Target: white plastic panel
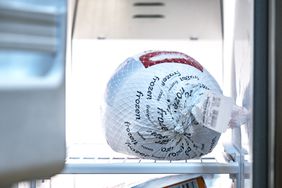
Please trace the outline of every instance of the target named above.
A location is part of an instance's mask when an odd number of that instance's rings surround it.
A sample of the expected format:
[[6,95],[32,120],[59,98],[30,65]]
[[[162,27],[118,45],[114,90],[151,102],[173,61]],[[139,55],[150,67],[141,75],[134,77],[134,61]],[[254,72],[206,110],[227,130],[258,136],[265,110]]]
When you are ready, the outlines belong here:
[[65,18],[66,8],[62,1],[54,2],[56,1],[43,1],[39,3],[35,1],[31,0],[4,1],[0,0],[0,89],[16,89],[37,88],[56,87],[61,84],[64,78],[65,43],[66,25]]
[[168,50],[179,51],[187,54],[194,58],[204,66],[218,82],[222,87],[222,45],[221,41],[217,41],[201,40],[197,41],[183,40],[108,40],[86,39],[74,39],[72,49],[72,61],[71,70],[67,74],[67,116],[67,139],[69,144],[78,143],[100,143],[106,146],[103,129],[102,120],[102,113],[105,89],[108,81],[115,70],[122,62],[130,56],[134,55],[146,50]]
[[59,172],[64,166],[66,152],[65,145],[65,60],[66,12],[66,0],[59,1],[55,0],[51,1],[21,0],[8,1],[0,0],[0,115],[0,187],[5,186],[14,182],[29,179],[51,176]]
[[75,30],[74,34],[75,38],[97,38],[118,39],[122,38],[149,39],[188,39],[190,38],[195,40],[200,39],[221,40],[222,36],[221,9],[220,0],[161,0],[157,1],[143,0],[87,0],[79,0],[77,16],[75,23]]

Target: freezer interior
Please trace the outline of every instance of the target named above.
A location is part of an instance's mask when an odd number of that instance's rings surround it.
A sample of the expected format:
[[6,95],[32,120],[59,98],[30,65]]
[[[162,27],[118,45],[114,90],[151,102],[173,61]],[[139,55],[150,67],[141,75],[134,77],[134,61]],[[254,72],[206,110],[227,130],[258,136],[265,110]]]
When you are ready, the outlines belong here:
[[169,176],[193,177],[201,174],[206,180],[208,187],[251,187],[252,143],[252,125],[251,121],[237,128],[230,128],[222,134],[218,143],[213,152],[196,159],[178,161],[148,160],[122,154],[113,151],[106,142],[103,130],[102,119],[102,112],[106,83],[119,65],[128,57],[147,50],[158,50],[179,51],[187,54],[194,58],[202,64],[218,82],[223,91],[224,95],[232,97],[236,104],[244,107],[251,112],[252,106],[252,15],[253,1],[201,0],[162,0],[156,1],[122,0],[118,1],[112,0],[69,0],[68,37],[66,75],[66,129],[67,155],[65,169],[57,176],[43,180],[36,180],[30,183],[38,187],[68,185],[68,187],[85,187],[90,185],[101,187],[126,187],[158,177]]

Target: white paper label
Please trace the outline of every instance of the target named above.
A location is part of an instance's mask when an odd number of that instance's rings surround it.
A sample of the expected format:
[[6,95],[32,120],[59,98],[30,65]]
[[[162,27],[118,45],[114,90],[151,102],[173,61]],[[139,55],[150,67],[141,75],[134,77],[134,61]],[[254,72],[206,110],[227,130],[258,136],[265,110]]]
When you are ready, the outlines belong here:
[[228,127],[231,116],[233,104],[232,98],[223,96],[223,95],[214,94],[211,92],[206,92],[208,93],[204,93],[202,98],[203,100],[192,109],[192,114],[195,116],[196,120],[204,126],[220,133],[222,133],[226,131]]

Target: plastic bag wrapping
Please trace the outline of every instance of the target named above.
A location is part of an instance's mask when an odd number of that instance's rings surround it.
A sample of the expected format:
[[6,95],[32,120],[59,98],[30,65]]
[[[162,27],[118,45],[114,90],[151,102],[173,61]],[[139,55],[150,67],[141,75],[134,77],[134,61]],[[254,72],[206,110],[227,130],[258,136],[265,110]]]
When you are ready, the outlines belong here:
[[[240,108],[235,108],[231,99],[223,96],[220,87],[216,81],[197,61],[185,54],[179,52],[161,51],[148,51],[138,55],[127,59],[116,71],[108,83],[105,95],[104,118],[104,124],[106,139],[111,148],[116,151],[122,153],[136,156],[142,158],[160,160],[183,160],[200,157],[211,152],[216,145],[221,134],[228,128],[231,118],[232,110],[236,109],[235,118],[239,118]],[[244,123],[241,121],[234,121],[236,123]]]

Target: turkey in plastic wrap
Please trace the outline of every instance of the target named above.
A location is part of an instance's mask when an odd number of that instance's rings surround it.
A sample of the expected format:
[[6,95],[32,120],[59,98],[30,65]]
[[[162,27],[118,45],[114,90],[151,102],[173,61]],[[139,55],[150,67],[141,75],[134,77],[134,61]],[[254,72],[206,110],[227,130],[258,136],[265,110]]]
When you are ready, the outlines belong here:
[[218,84],[215,80],[204,68],[204,67],[191,57],[181,52],[161,51],[147,51],[143,53],[129,58],[122,64],[118,68],[108,83],[105,95],[104,118],[104,124],[106,139],[111,148],[116,151],[122,153],[136,156],[142,158],[160,160],[182,160],[198,158],[212,151],[216,145],[221,135],[230,125],[232,112],[236,111],[236,117],[241,114],[240,109],[234,108],[231,98],[224,97]]

